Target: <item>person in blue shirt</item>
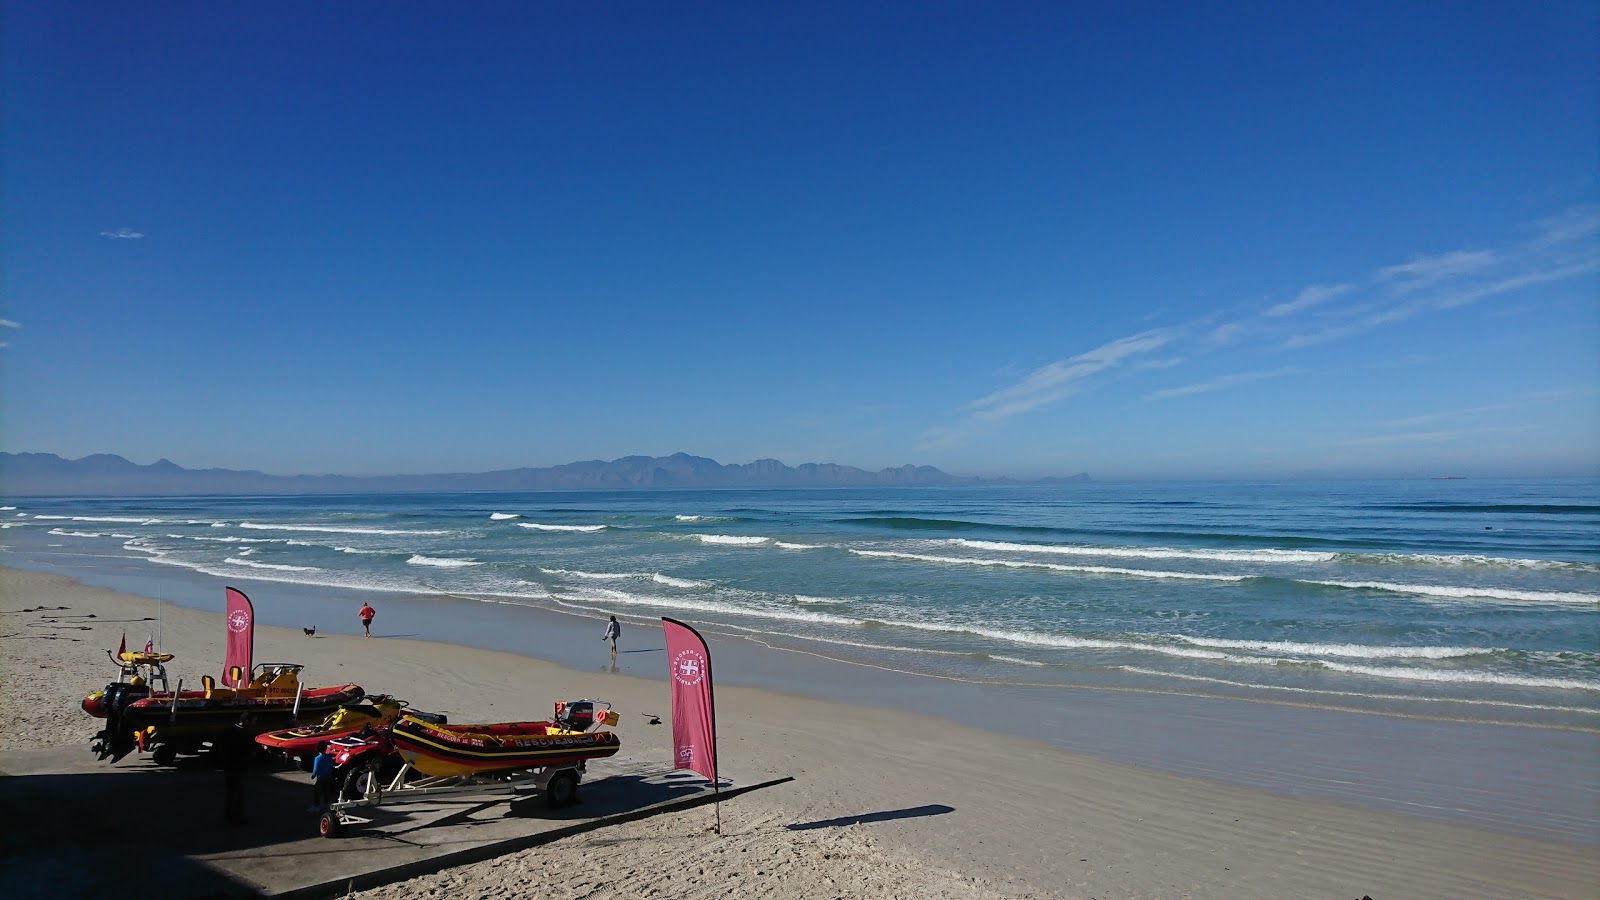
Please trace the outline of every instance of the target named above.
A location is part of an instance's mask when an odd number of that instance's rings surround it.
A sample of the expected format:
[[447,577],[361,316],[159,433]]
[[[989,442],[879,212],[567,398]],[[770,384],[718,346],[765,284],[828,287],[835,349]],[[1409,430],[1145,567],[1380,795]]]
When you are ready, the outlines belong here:
[[334,761],[331,748],[315,757],[312,764],[311,775],[313,783],[313,804],[307,812],[318,812],[323,810],[333,801],[334,773]]

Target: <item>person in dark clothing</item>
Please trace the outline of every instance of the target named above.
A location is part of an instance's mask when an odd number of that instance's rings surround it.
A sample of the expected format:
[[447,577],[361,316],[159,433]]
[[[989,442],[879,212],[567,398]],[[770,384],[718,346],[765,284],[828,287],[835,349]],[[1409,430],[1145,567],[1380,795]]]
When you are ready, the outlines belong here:
[[246,715],[220,735],[214,745],[223,766],[225,794],[224,809],[226,822],[231,825],[241,825],[245,823],[244,808],[244,779],[249,760],[254,750],[254,733],[251,727],[252,717]]
[[611,615],[608,623],[607,623],[602,640],[611,642],[610,653],[613,666],[616,662],[617,648],[617,642],[621,634],[620,624],[617,620],[615,615]]

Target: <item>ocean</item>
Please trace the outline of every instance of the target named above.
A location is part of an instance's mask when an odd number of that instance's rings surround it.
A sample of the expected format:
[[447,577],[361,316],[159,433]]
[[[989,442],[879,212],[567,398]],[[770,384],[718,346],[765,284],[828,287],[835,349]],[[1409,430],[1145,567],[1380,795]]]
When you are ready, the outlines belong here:
[[348,595],[435,596],[456,615],[503,623],[519,607],[620,618],[633,635],[665,615],[691,622],[703,632],[943,682],[1142,691],[1590,731],[1600,728],[1600,480],[1458,480],[1010,485],[827,489],[707,490],[168,498],[12,498],[0,510],[0,562],[83,577],[110,571],[188,572],[243,587],[262,605],[278,590],[329,589],[327,620],[355,629]]

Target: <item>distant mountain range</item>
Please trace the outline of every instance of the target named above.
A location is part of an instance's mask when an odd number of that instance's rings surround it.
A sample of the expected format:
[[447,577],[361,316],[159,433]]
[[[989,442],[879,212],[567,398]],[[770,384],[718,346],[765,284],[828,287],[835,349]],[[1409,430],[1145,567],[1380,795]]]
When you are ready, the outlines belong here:
[[775,459],[725,465],[711,459],[678,453],[665,457],[629,456],[610,461],[593,460],[543,468],[520,468],[472,474],[361,476],[325,475],[284,476],[228,469],[186,469],[166,459],[140,466],[114,454],[97,454],[70,461],[54,454],[0,452],[0,496],[133,496],[480,491],[585,490],[756,487],[873,486],[997,483],[1061,483],[1089,481],[1088,474],[1040,479],[1032,482],[955,476],[929,466],[908,465],[872,472],[850,466],[808,463],[793,468]]

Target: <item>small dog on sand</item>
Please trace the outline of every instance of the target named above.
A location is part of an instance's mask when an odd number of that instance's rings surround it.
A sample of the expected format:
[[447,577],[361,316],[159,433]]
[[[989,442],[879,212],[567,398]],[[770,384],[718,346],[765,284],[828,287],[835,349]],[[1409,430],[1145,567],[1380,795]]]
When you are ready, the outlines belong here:
[[306,636],[314,636],[316,632],[316,626],[302,628]]

